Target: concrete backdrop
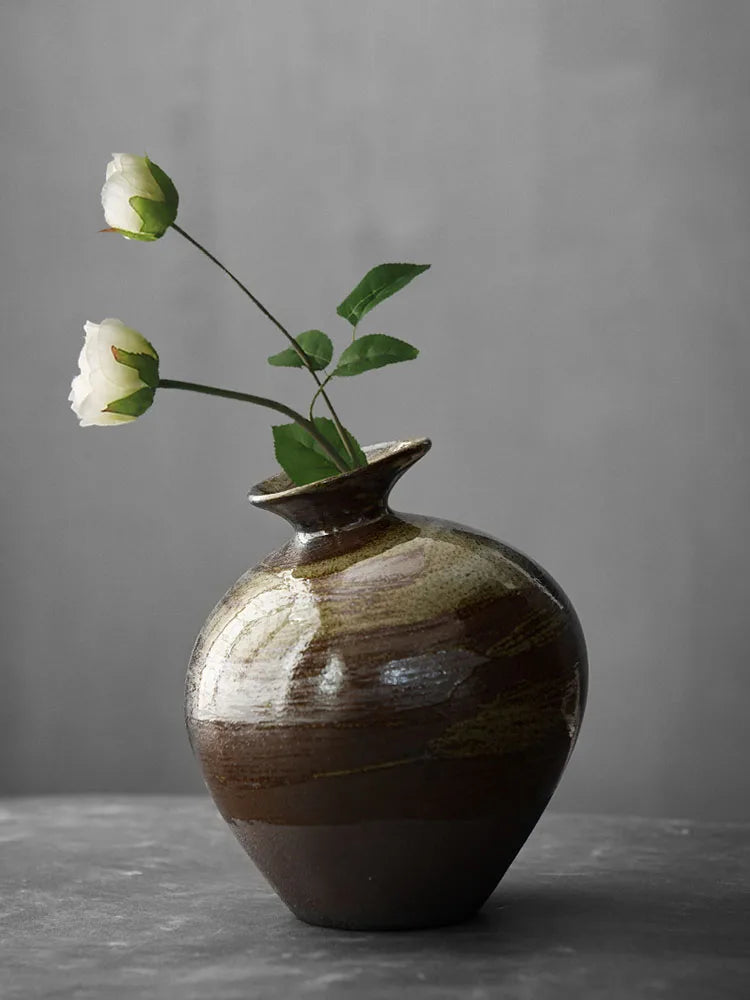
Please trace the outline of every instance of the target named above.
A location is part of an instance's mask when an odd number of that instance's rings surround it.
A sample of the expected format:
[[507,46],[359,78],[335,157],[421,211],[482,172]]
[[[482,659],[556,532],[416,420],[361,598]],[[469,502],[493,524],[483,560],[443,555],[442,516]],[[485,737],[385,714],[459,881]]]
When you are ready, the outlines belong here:
[[102,235],[98,196],[110,151],[147,152],[172,175],[181,193],[181,224],[220,254],[294,330],[318,326],[345,337],[334,307],[369,267],[386,259],[431,262],[434,269],[362,325],[413,340],[423,350],[420,360],[337,385],[339,408],[364,443],[428,433],[435,449],[398,487],[395,506],[475,524],[529,552],[558,578],[579,610],[591,651],[591,697],[581,740],[554,803],[564,809],[750,819],[748,772],[750,680],[747,657],[750,473],[747,451],[750,287],[750,5],[742,0],[617,0],[297,2],[4,2],[0,8],[0,259],[2,343],[2,701],[0,705],[0,790],[9,793],[93,790],[197,790],[201,786],[182,727],[184,667],[202,619],[232,581],[287,535],[283,521],[248,508],[244,495],[274,464],[266,415],[240,404],[164,392],[146,417],[125,428],[79,430],[66,400],[86,320],[116,315],[154,340],[165,374],[304,401],[308,391],[301,374],[265,367],[264,356],[282,347],[275,332],[227,280],[174,234],[151,246]]

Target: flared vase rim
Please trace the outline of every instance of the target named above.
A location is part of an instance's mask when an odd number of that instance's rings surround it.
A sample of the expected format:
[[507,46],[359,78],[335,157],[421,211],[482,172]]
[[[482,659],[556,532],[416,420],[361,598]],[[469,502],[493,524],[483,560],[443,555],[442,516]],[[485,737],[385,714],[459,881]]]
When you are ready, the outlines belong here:
[[432,444],[431,439],[424,437],[378,443],[362,447],[368,462],[366,466],[300,486],[293,486],[286,473],[280,471],[256,483],[251,489],[248,495],[249,502],[256,506],[272,505],[276,502],[312,494],[335,485],[352,483],[369,472],[387,465],[395,459],[405,460],[410,459],[405,465],[411,465],[428,452]]

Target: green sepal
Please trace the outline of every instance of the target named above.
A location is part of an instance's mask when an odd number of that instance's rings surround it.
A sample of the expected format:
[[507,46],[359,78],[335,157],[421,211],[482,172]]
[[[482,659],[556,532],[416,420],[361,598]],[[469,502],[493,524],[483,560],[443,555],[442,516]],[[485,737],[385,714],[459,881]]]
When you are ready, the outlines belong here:
[[137,371],[138,375],[147,387],[156,388],[159,383],[159,358],[143,353],[132,353],[112,345],[111,350],[116,361]]
[[163,234],[155,235],[147,233],[136,233],[113,227],[115,232],[120,234],[126,238],[146,242],[151,242],[157,240]]
[[129,198],[129,203],[133,209],[143,222],[143,228],[136,238],[146,238],[152,240],[160,238],[168,229],[176,217],[176,213],[165,202],[159,202],[136,195]]
[[155,388],[144,387],[131,394],[118,400],[109,403],[103,412],[108,412],[137,417],[144,413],[152,405],[155,394]]
[[404,341],[382,334],[371,334],[354,340],[343,352],[339,359],[333,374],[340,377],[352,376],[391,364],[415,359],[419,355],[419,350]]
[[407,263],[389,263],[379,265],[370,270],[354,289],[337,308],[337,314],[356,326],[362,318],[378,304],[394,294],[409,283],[417,276],[428,269],[431,265],[419,265]]
[[[296,423],[272,426],[275,454],[278,462],[295,485],[305,485],[341,474],[339,470],[308,431]],[[314,426],[330,444],[349,468],[353,468],[345,452],[340,438],[332,420],[322,417],[318,417],[314,419]],[[346,435],[361,465],[366,465],[366,458],[359,445],[351,434],[346,430]]]
[[145,160],[149,170],[163,193],[166,205],[172,212],[171,224],[177,216],[179,197],[176,187],[169,176],[155,163],[145,156]]
[[[327,367],[331,360],[333,352],[333,345],[329,337],[323,332],[319,330],[308,330],[300,334],[294,339],[307,356],[312,370],[317,371]],[[304,368],[304,362],[293,348],[288,348],[283,351],[269,357],[267,362],[274,366]]]
[[176,219],[179,199],[178,193],[171,179],[160,167],[145,156],[144,158],[149,171],[163,194],[164,201],[157,201],[136,195],[129,199],[129,203],[143,223],[140,233],[136,234],[119,230],[130,238],[152,241],[161,237]]

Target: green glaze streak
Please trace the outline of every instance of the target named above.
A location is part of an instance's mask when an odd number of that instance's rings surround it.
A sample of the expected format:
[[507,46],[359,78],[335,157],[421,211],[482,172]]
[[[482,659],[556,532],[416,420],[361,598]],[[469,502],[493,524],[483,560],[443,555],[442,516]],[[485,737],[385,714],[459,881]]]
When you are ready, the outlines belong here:
[[314,779],[339,777],[358,774],[392,768],[420,762],[426,759],[425,754],[413,757],[409,757],[396,760],[377,763],[355,768],[321,772],[314,773],[312,776]]
[[569,699],[568,694],[571,681],[571,669],[575,670],[575,664],[554,680],[547,678],[537,682],[520,684],[501,694],[484,706],[476,715],[453,724],[429,744],[430,753],[438,757],[461,758],[504,754],[538,746],[545,736],[567,735],[563,710]]
[[562,609],[555,609],[551,612],[545,608],[534,608],[523,622],[518,625],[507,635],[488,650],[488,654],[494,656],[513,657],[548,644],[563,632],[568,625]]
[[379,534],[377,538],[347,553],[310,563],[296,566],[292,571],[292,577],[309,580],[325,577],[342,572],[363,561],[377,557],[395,546],[407,543],[419,537],[422,533],[420,528],[398,520],[392,527]]

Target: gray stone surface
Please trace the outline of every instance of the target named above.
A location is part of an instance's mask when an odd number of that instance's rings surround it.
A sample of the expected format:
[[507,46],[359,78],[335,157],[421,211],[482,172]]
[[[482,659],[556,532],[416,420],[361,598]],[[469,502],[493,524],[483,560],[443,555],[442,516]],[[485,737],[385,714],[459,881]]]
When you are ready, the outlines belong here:
[[416,1000],[455,997],[483,1000],[673,997],[685,1000],[750,996],[750,826],[557,815],[546,815],[479,918],[456,928],[396,934],[355,934],[312,928],[293,919],[248,861],[207,799],[182,797],[96,798],[7,799],[0,801],[0,996],[5,1000],[154,998],[196,1000],[317,997],[390,997],[397,993]]

